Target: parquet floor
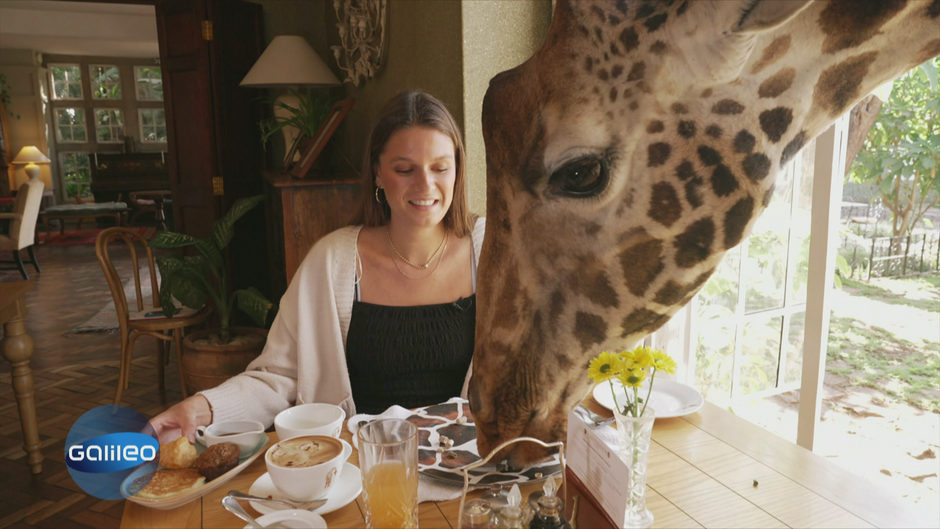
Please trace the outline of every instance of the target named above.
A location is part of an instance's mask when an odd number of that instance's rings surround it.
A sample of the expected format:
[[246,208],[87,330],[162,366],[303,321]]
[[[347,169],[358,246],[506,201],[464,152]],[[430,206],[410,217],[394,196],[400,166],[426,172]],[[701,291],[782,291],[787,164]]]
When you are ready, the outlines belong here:
[[[37,247],[36,254],[43,272],[38,274],[30,267],[30,277],[37,281],[36,289],[27,295],[27,330],[35,342],[32,363],[39,430],[44,459],[42,474],[33,477],[26,464],[18,412],[12,388],[9,363],[0,360],[0,528],[66,528],[71,527],[118,528],[125,501],[103,501],[84,493],[70,477],[64,461],[65,439],[72,424],[87,410],[112,401],[118,374],[120,351],[119,334],[101,333],[65,335],[68,331],[89,318],[112,299],[92,245],[68,246]],[[143,337],[135,348],[129,388],[122,403],[150,417],[181,399],[174,351],[166,372],[166,390],[161,392],[156,383],[156,344]],[[127,273],[131,268],[129,258],[116,259],[119,272]]]

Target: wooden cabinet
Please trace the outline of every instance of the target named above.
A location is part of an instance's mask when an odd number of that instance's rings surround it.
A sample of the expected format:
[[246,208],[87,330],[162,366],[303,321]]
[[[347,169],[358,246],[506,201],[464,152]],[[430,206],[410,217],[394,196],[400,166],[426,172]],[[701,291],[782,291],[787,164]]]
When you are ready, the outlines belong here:
[[150,191],[166,189],[171,187],[163,153],[157,152],[139,152],[137,153],[96,153],[91,156],[91,190],[97,202],[115,201],[120,194],[122,201],[129,202],[130,193],[137,191]]
[[348,224],[357,211],[360,198],[360,178],[356,175],[338,175],[336,180],[293,179],[289,174],[265,171],[266,199],[265,209],[267,217],[271,287],[272,299],[277,300],[282,296],[300,264],[313,244],[323,236]]

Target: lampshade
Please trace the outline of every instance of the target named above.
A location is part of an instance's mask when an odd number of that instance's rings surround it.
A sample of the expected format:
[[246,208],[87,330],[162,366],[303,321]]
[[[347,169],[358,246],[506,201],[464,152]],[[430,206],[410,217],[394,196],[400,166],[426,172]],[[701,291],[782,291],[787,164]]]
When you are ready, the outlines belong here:
[[336,86],[342,84],[302,36],[276,36],[242,81],[239,86],[256,87],[317,86]]
[[34,146],[24,146],[11,163],[16,164],[43,163],[49,163],[50,159],[45,156],[41,151]]

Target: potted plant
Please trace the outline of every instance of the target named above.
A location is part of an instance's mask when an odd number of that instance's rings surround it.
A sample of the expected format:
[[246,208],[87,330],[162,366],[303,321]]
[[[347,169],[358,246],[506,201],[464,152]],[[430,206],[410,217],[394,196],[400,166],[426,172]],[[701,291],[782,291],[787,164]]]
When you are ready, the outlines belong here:
[[[262,195],[237,200],[226,214],[215,222],[209,236],[199,239],[188,235],[166,231],[159,232],[149,243],[150,248],[166,250],[194,247],[197,254],[187,256],[172,254],[158,256],[156,260],[161,277],[160,299],[164,314],[171,318],[178,310],[175,305],[174,298],[187,307],[198,310],[210,300],[219,317],[220,328],[201,331],[187,335],[184,339],[181,370],[188,389],[193,392],[213,387],[244,370],[251,361],[259,355],[265,344],[267,332],[265,326],[273,303],[254,287],[230,292],[228,276],[225,265],[224,250],[234,235],[234,222],[263,201]],[[231,327],[231,316],[236,306],[251,317],[259,327]]]
[[296,107],[286,102],[284,98],[276,98],[272,96],[262,98],[262,101],[275,107],[275,117],[263,119],[259,124],[263,146],[266,145],[269,139],[276,134],[281,133],[285,127],[295,127],[298,131],[297,135],[289,145],[285,145],[286,152],[285,161],[289,162],[293,160],[301,141],[305,137],[314,137],[336,100],[326,94],[315,97],[309,89],[302,95],[296,90],[290,87],[289,92],[298,102]]

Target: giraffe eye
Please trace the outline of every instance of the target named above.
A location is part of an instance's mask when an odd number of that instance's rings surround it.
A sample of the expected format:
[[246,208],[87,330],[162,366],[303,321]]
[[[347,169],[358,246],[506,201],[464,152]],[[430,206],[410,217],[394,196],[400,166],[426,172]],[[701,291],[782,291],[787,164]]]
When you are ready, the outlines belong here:
[[599,156],[583,156],[567,163],[552,174],[549,180],[549,186],[554,193],[575,198],[589,198],[599,195],[609,183],[609,164],[607,159]]

